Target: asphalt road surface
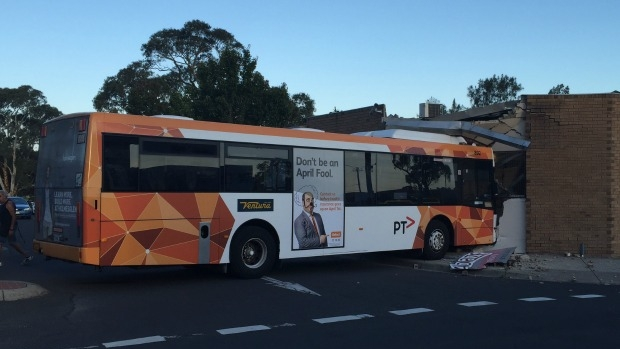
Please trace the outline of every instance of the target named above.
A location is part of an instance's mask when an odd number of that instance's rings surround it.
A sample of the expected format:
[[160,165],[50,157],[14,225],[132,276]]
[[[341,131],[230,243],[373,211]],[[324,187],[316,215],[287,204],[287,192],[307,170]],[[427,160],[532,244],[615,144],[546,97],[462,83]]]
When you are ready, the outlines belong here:
[[[21,267],[16,253],[4,254],[5,264],[0,271],[0,280],[19,280],[31,282],[43,287],[49,292],[41,297],[9,302],[0,302],[0,349],[25,348],[73,349],[84,348],[381,348],[393,347],[472,348],[574,348],[618,347],[620,341],[615,334],[620,325],[620,287],[589,284],[556,283],[476,277],[416,270],[399,258],[384,255],[349,256],[289,261],[263,279],[243,280],[224,275],[219,268],[169,267],[140,269],[124,268],[98,268],[58,261],[46,261],[38,255],[30,266]],[[21,221],[21,229],[27,242],[30,222]]]

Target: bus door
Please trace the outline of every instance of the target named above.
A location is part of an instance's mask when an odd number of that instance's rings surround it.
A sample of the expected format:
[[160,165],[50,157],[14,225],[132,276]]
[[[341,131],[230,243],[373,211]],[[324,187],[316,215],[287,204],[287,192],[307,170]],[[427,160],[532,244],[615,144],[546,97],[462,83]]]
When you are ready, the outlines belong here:
[[[458,219],[461,220],[470,220],[470,223],[465,225],[459,224],[456,225],[456,230],[455,246],[465,245],[493,243],[493,193],[494,189],[493,180],[493,166],[492,161],[485,161],[465,159],[458,159],[457,182],[460,187],[460,204],[471,209],[462,209]],[[463,228],[467,226],[470,228]]]

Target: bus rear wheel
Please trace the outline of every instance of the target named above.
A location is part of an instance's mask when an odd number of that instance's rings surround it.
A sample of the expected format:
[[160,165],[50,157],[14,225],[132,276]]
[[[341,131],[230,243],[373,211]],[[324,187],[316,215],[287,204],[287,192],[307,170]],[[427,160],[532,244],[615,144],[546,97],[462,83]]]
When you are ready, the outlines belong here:
[[449,247],[450,235],[448,228],[444,223],[438,220],[433,220],[428,225],[425,232],[425,241],[423,251],[423,258],[430,260],[437,260],[444,257]]
[[231,245],[230,256],[230,266],[232,274],[238,277],[245,278],[257,278],[262,276],[269,272],[275,264],[276,258],[276,246],[274,241],[268,231],[260,227],[252,226],[243,228],[237,233]]

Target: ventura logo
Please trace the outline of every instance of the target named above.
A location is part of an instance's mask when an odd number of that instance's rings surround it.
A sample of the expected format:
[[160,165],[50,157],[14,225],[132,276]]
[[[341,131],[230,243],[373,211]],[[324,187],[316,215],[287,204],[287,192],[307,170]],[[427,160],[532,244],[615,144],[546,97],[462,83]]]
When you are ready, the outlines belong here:
[[273,211],[273,199],[238,199],[238,212],[257,211]]

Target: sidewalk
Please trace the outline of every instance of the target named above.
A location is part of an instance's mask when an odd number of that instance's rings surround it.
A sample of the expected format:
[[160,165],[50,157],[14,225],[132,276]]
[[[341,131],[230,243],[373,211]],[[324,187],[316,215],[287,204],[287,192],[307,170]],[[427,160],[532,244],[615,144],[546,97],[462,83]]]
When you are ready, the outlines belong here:
[[[7,272],[11,275],[16,275],[16,273],[9,271],[12,271],[23,268],[30,268],[30,264],[26,265],[21,265],[20,262],[23,257],[13,250],[9,250],[7,246],[3,246],[1,251],[2,255],[2,266],[0,266],[0,302],[5,301],[14,301],[37,297],[47,294],[48,291],[39,285],[30,282],[15,280],[9,280],[5,279]],[[37,256],[33,255],[35,260],[37,260]]]
[[513,254],[506,264],[487,264],[486,268],[478,270],[452,270],[450,264],[455,262],[468,252],[449,252],[443,259],[434,261],[422,260],[414,260],[414,267],[421,270],[436,271],[474,276],[530,280],[535,281],[587,283],[609,285],[620,285],[620,259],[609,258],[583,257],[576,256],[527,254]]

